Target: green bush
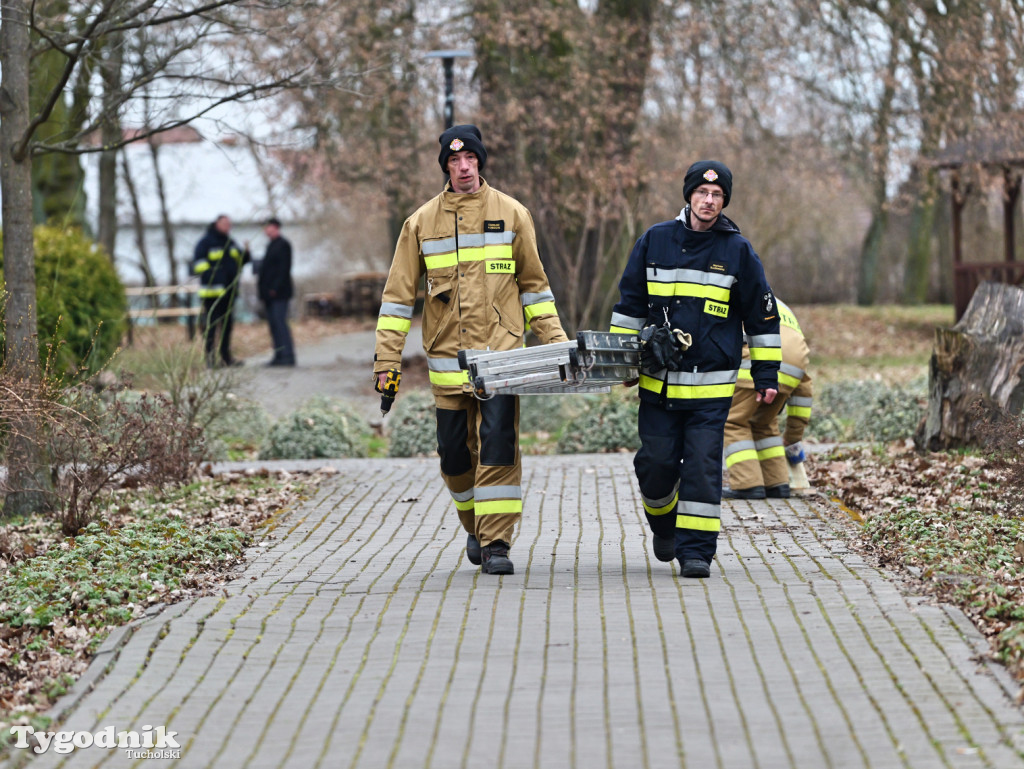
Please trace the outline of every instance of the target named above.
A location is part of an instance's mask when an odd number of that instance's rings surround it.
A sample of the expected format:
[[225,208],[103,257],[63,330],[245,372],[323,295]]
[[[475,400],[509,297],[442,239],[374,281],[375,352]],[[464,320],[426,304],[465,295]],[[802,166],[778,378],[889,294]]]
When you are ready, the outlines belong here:
[[348,404],[321,397],[308,401],[291,414],[279,420],[272,425],[259,453],[260,459],[299,459],[361,457],[367,456],[371,431],[366,421]]
[[265,408],[258,402],[236,397],[233,393],[224,393],[217,400],[215,412],[205,428],[205,436],[208,446],[208,457],[214,459],[228,459],[231,451],[257,450],[268,437],[271,427],[271,419]]
[[390,418],[388,456],[395,457],[430,456],[436,455],[437,448],[435,402],[432,394],[428,391],[419,390],[401,395],[397,398]]
[[822,442],[859,441],[876,441],[887,442],[912,437],[923,415],[927,394],[925,380],[919,379],[903,387],[893,387],[882,382],[870,381],[855,381],[826,384],[815,393],[813,410],[806,436]]
[[526,433],[542,432],[554,435],[559,433],[568,421],[580,415],[584,408],[582,399],[576,395],[536,395],[520,397],[520,431]]
[[557,445],[557,451],[563,454],[609,452],[623,450],[637,450],[640,445],[637,423],[638,400],[636,390],[616,387],[610,394],[581,396],[582,405],[580,413],[567,422]]
[[[93,373],[102,368],[115,352],[125,331],[127,304],[124,289],[108,256],[77,229],[39,225],[34,234],[40,357],[51,373],[60,375],[77,371]],[[0,288],[6,288],[2,275],[3,257],[0,251]],[[3,343],[3,329],[0,325],[0,351]]]

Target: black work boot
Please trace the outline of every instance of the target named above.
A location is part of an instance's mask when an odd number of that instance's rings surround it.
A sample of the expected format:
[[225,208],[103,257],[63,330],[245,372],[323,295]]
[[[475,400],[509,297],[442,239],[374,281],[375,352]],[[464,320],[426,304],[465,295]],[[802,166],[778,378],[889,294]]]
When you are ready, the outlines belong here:
[[467,534],[466,555],[471,564],[480,565],[482,561],[482,556],[480,544],[476,536],[472,534]]
[[688,578],[708,578],[710,575],[710,567],[709,563],[699,558],[688,558],[684,559],[680,559],[681,567],[681,576]]
[[785,483],[774,486],[766,487],[766,498],[775,498],[788,499],[791,493],[789,483]]
[[675,558],[675,537],[662,537],[657,534],[653,534],[653,552],[658,561],[669,562]]
[[755,486],[747,489],[739,489],[723,488],[722,497],[726,499],[766,499],[766,491],[764,486]]
[[504,542],[499,540],[492,543],[482,548],[482,572],[486,574],[496,574],[501,575],[514,573],[514,565],[508,557],[509,551],[509,545]]

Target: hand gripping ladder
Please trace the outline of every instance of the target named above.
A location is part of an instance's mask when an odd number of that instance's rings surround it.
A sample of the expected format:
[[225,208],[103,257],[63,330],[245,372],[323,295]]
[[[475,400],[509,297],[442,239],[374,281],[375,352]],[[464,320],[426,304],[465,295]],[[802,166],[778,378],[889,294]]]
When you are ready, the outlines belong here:
[[460,367],[468,372],[469,383],[467,387],[480,399],[487,399],[498,394],[559,394],[609,392],[611,385],[638,377],[638,341],[636,336],[594,331],[580,331],[576,340],[498,352],[494,351],[466,350],[459,352]]

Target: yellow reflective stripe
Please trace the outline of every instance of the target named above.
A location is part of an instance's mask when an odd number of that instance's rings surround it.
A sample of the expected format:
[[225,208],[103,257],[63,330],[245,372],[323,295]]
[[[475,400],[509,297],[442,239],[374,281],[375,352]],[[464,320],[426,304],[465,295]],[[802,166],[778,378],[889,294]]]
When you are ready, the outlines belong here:
[[457,257],[455,253],[450,253],[446,254],[423,257],[427,269],[434,269],[453,266],[457,265],[458,261]]
[[724,398],[731,398],[734,392],[735,383],[715,385],[668,385],[667,397],[674,399]]
[[507,499],[505,500],[498,500],[476,501],[475,510],[476,515],[507,514],[521,514],[522,510],[522,499]]
[[201,260],[194,265],[193,271],[197,274],[207,271],[211,268],[211,264],[206,260]]
[[609,330],[610,333],[625,334],[635,335],[639,332],[633,329],[630,329],[617,326],[611,326]]
[[411,320],[401,318],[385,316],[379,316],[376,328],[378,330],[393,330],[408,334],[411,328]]
[[785,450],[784,446],[775,446],[764,449],[757,450],[757,460],[762,461],[776,457],[785,457]]
[[212,289],[200,288],[197,295],[201,298],[212,298],[222,296],[227,292],[225,288],[214,288]]
[[795,389],[799,384],[801,380],[786,374],[780,372],[778,375],[778,380],[780,385],[787,385]]
[[726,466],[731,467],[738,462],[756,460],[758,459],[758,452],[754,449],[748,449],[729,454],[726,458]]
[[525,317],[527,322],[540,315],[545,314],[557,315],[557,311],[554,302],[540,302],[524,306]]
[[708,518],[686,515],[678,515],[676,519],[676,528],[713,532],[719,532],[721,529],[721,523],[720,519],[714,518]]
[[809,419],[811,415],[811,407],[787,407],[787,416],[801,417]]
[[496,245],[486,245],[484,248],[485,258],[490,259],[513,259],[513,252],[511,244],[498,244]]
[[730,289],[711,285],[702,285],[680,282],[657,282],[647,281],[648,295],[657,296],[680,296],[714,300],[728,304],[731,294]]
[[[479,246],[481,247],[459,247],[457,255],[458,262],[465,262],[482,261],[489,257],[493,257],[497,255],[493,253],[488,254],[487,247]],[[509,248],[509,255],[512,253]]]
[[640,388],[648,390],[657,393],[661,392],[664,383],[658,379],[647,375],[641,374],[639,384]]
[[650,507],[646,501],[643,502],[643,506],[649,515],[657,516],[666,514],[674,510],[678,501],[678,492],[676,492],[669,503],[660,507]]
[[468,371],[462,370],[455,372],[434,371],[428,371],[429,380],[432,384],[440,386],[460,386],[469,381],[468,376]]
[[781,348],[775,347],[770,348],[758,347],[749,347],[750,357],[751,361],[782,361],[782,352]]
[[742,368],[738,370],[737,380],[743,379],[744,380],[752,381],[752,375],[749,369]]
[[210,249],[207,253],[207,259],[211,261],[219,261],[223,257],[224,251],[221,249]]
[[465,501],[461,501],[453,499],[456,508],[460,511],[469,511],[474,509],[474,500],[475,499],[471,498]]

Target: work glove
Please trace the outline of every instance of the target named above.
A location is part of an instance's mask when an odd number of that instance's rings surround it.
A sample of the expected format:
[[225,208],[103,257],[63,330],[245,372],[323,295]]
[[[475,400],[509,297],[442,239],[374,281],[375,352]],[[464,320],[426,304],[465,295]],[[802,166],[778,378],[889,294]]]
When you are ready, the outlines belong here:
[[792,444],[785,446],[785,453],[788,462],[793,465],[799,464],[805,461],[806,457],[803,449],[802,442],[799,441]]
[[650,371],[658,371],[664,369],[671,371],[681,371],[683,367],[683,353],[693,344],[691,335],[678,329],[672,329],[666,325],[659,326],[651,325],[644,328],[639,335],[640,345],[640,362],[642,367]]

